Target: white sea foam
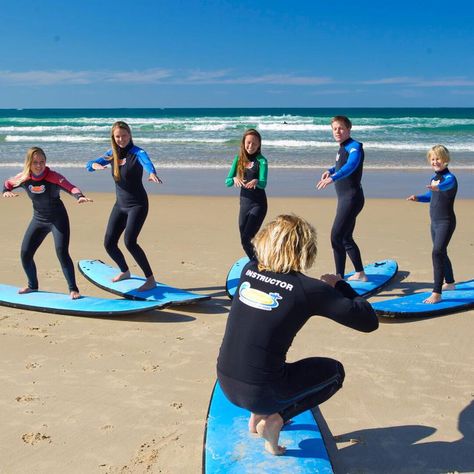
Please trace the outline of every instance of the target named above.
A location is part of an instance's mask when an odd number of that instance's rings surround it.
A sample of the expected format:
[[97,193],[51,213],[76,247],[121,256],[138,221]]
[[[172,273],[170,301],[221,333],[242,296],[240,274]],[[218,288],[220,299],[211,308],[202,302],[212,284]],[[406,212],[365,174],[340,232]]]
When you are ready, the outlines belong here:
[[106,136],[96,136],[74,135],[8,135],[4,138],[6,142],[69,142],[73,143],[86,142],[108,142],[110,139]]

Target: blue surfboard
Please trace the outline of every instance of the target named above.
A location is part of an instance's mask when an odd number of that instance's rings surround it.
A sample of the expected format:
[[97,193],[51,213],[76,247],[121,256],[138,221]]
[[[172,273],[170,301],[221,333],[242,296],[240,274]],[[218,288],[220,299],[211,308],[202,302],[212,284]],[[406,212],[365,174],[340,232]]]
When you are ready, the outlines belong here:
[[0,305],[22,309],[43,312],[72,315],[85,316],[117,316],[126,315],[148,311],[166,306],[156,302],[144,301],[134,301],[122,299],[108,299],[83,296],[77,300],[72,300],[69,294],[40,291],[23,294],[18,293],[19,287],[0,284]]
[[128,279],[117,282],[112,282],[112,280],[120,271],[119,269],[106,264],[100,260],[79,260],[78,267],[81,273],[90,281],[97,286],[105,290],[128,299],[135,300],[145,300],[168,306],[171,305],[182,305],[210,299],[210,296],[197,294],[169,286],[161,283],[157,283],[156,287],[150,290],[139,292],[135,290],[145,282],[145,278],[133,275]]
[[376,262],[364,266],[364,270],[368,278],[368,282],[356,281],[358,280],[350,281],[346,279],[355,273],[353,272],[345,275],[344,278],[360,296],[368,297],[376,293],[389,283],[396,274],[398,270],[397,262],[393,260],[383,260]]
[[[356,281],[347,281],[356,292],[361,296],[368,297],[381,290],[384,286],[388,284],[396,274],[398,270],[397,262],[393,260],[384,260],[372,263],[365,266],[364,270],[368,278],[368,282]],[[227,276],[226,287],[226,291],[229,297],[233,298],[239,284],[241,273],[243,268],[249,261],[249,257],[242,257],[232,266]],[[345,279],[353,275],[354,271],[345,275]]]
[[208,414],[204,445],[203,460],[203,471],[207,474],[283,473],[287,474],[308,473],[333,474],[333,469],[320,431],[311,411],[307,411],[293,418],[291,423],[287,424],[281,432],[279,444],[287,447],[285,454],[281,456],[274,456],[264,450],[264,440],[255,435],[249,434],[248,427],[249,412],[232,404],[225,396],[218,382],[216,383],[211,399]]
[[418,293],[377,302],[372,305],[378,316],[407,318],[410,317],[428,317],[454,313],[468,310],[474,308],[474,279],[466,282],[456,284],[456,290],[443,291],[442,295],[442,299],[439,303],[431,304],[422,303],[423,301],[431,295],[431,291],[427,292]]
[[240,280],[241,273],[243,268],[250,260],[247,256],[245,256],[236,261],[232,266],[229,271],[226,280],[226,292],[228,297],[232,299],[236,291],[239,284]]

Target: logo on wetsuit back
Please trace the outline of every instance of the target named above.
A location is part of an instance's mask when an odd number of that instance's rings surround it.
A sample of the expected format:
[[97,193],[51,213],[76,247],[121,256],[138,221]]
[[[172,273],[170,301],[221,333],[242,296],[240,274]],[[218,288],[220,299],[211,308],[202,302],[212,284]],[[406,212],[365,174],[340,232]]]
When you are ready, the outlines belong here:
[[34,194],[40,194],[44,193],[46,188],[45,185],[31,185],[31,183],[28,187],[30,192]]
[[279,306],[278,300],[282,299],[279,293],[266,293],[251,287],[249,282],[243,282],[239,289],[239,300],[245,304],[252,307],[266,311],[270,311],[275,308]]

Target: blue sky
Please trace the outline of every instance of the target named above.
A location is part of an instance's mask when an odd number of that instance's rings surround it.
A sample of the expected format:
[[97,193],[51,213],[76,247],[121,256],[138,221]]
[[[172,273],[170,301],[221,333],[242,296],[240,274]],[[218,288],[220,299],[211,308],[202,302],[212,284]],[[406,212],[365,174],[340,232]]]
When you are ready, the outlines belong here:
[[11,0],[2,4],[0,31],[0,108],[73,107],[436,107],[474,106],[474,1],[401,1],[395,2],[365,1],[347,2],[272,0],[255,1],[192,0],[115,0],[70,2],[51,0]]

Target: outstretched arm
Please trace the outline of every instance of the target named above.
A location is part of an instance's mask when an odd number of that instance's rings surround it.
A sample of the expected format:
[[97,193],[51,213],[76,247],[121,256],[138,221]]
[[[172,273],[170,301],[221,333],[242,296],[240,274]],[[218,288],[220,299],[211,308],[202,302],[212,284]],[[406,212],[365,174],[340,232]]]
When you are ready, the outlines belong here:
[[321,277],[328,282],[308,278],[304,284],[308,286],[306,293],[311,314],[323,316],[348,327],[364,332],[370,332],[378,329],[378,319],[371,305],[363,298],[359,296],[348,283],[338,277],[333,275],[331,280],[327,274]]

